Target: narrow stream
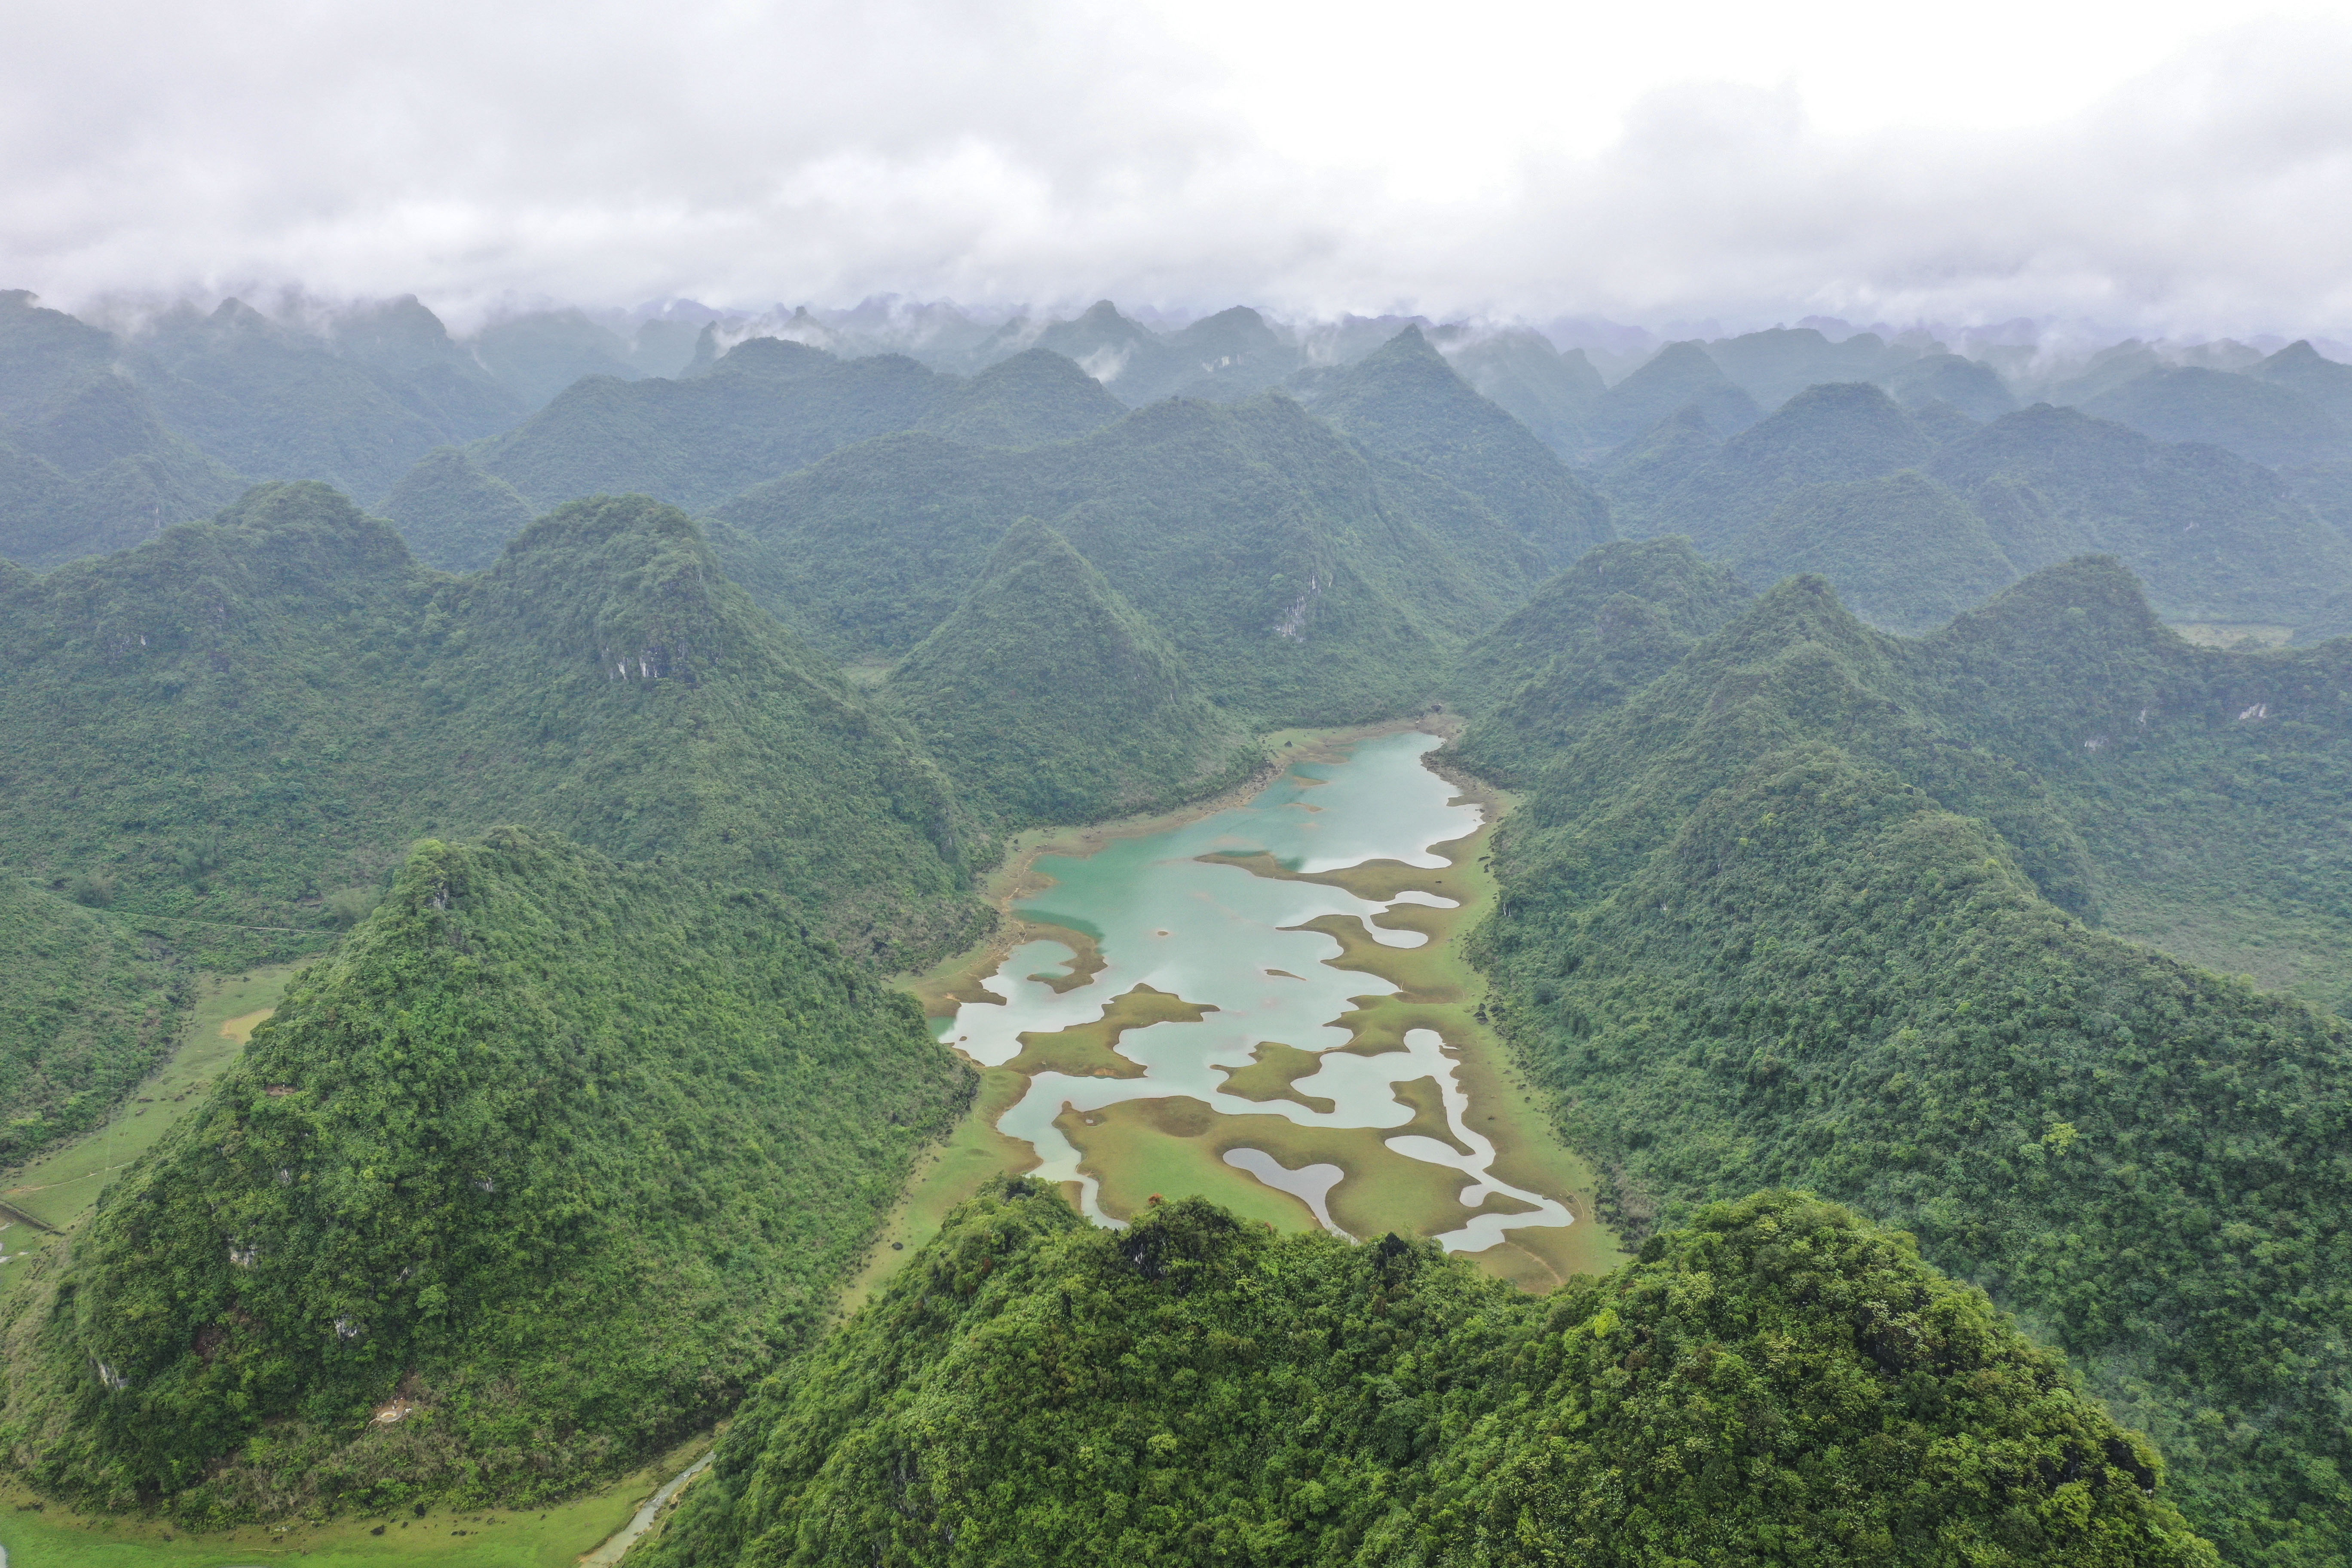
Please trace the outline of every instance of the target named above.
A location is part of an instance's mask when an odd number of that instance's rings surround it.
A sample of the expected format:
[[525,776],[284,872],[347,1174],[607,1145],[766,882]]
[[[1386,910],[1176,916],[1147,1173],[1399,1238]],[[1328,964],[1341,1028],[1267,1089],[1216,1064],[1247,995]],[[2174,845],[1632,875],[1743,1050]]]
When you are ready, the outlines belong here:
[[[1477,831],[1483,814],[1422,763],[1438,739],[1410,731],[1360,742],[1339,762],[1297,764],[1247,804],[1150,837],[1114,839],[1089,856],[1043,858],[1036,868],[1055,885],[1015,904],[1015,915],[1094,938],[1104,967],[1077,985],[1067,985],[1079,954],[1062,941],[1033,940],[1015,948],[982,986],[1003,1003],[966,1003],[948,1024],[942,1037],[982,1065],[1014,1063],[1031,1039],[1100,1020],[1112,1001],[1143,985],[1210,1010],[1194,1021],[1158,1021],[1128,1029],[1115,1046],[1123,1077],[1039,1070],[998,1130],[1035,1148],[1038,1177],[1078,1185],[1086,1213],[1101,1224],[1121,1223],[1102,1207],[1102,1186],[1066,1129],[1125,1102],[1187,1098],[1243,1126],[1352,1133],[1326,1142],[1356,1152],[1340,1161],[1287,1162],[1231,1125],[1215,1124],[1223,1163],[1298,1200],[1320,1225],[1345,1235],[1329,1212],[1334,1194],[1393,1156],[1459,1173],[1460,1224],[1413,1225],[1454,1251],[1483,1251],[1516,1227],[1568,1226],[1570,1213],[1555,1196],[1519,1189],[1494,1175],[1495,1148],[1473,1125],[1452,1047],[1434,1027],[1404,1030],[1402,1048],[1358,1055],[1339,1019],[1366,999],[1397,995],[1395,984],[1360,970],[1333,968],[1341,942],[1300,924],[1331,915],[1359,922],[1370,940],[1397,950],[1421,947],[1428,937],[1381,922],[1402,904],[1455,908],[1453,900],[1413,889],[1377,901],[1326,883],[1279,879],[1202,856],[1268,854],[1292,873],[1326,874],[1383,860],[1432,870],[1451,865],[1432,848]],[[1248,1099],[1227,1091],[1228,1075],[1250,1067],[1269,1042],[1316,1057],[1285,1098]],[[1434,1079],[1446,1137],[1402,1099],[1397,1086]],[[1508,1213],[1475,1212],[1499,1196]],[[1177,1128],[1177,1136],[1199,1136],[1198,1121]]]

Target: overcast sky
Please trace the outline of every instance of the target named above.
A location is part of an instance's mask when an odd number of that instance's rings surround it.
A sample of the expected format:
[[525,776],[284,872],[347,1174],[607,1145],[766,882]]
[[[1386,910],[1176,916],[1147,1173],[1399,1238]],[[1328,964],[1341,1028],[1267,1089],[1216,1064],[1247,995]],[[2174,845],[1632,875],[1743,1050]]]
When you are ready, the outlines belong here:
[[845,303],[882,290],[985,304],[1119,301],[1181,310],[1248,301],[1288,313],[1413,311],[1542,320],[1579,312],[1649,324],[1712,318],[1736,328],[1822,313],[1898,323],[2044,317],[2182,334],[2352,331],[2352,0],[2272,8],[2011,0],[1914,5],[1234,0],[863,0],[843,5],[728,0],[11,0],[0,62],[0,281],[70,307],[111,291],[215,293],[293,284],[331,298],[415,292],[459,323],[517,302],[622,304],[679,294],[724,304]]

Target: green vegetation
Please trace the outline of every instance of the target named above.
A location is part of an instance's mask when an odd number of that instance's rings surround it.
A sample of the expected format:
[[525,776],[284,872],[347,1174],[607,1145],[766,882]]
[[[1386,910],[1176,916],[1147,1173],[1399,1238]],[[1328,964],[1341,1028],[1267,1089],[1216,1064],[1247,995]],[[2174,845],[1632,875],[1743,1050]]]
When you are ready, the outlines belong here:
[[2149,597],[2168,618],[2193,621],[2283,622],[2310,638],[2351,629],[2344,587],[2352,578],[2352,544],[2300,504],[2276,474],[2210,447],[2167,445],[2074,409],[2041,405],[2010,416],[1941,450],[1922,465],[1926,471],[1977,505],[2010,561],[2027,573],[2089,551],[2116,554],[2147,586]]
[[1042,1185],[1013,1178],[975,1199],[844,1330],[766,1384],[723,1441],[716,1467],[646,1551],[654,1568],[726,1568],[826,1563],[1897,1563],[2200,1564],[2215,1561],[2159,1494],[2156,1457],[2080,1392],[2058,1358],[2028,1343],[1979,1294],[1926,1268],[1907,1241],[1813,1198],[1777,1194],[1702,1210],[1615,1273],[1538,1300],[1422,1244],[1277,1234],[1194,1199],[1156,1207],[1122,1233],[1091,1228]]
[[2321,356],[2307,341],[2297,341],[2258,363],[2246,373],[2251,376],[2294,390],[2329,414],[2339,424],[2352,428],[2352,367]]
[[509,485],[480,470],[461,448],[444,447],[426,454],[385,496],[375,510],[397,527],[412,552],[427,564],[450,572],[477,572],[493,563],[507,542],[527,528],[536,516],[530,503]]
[[590,376],[572,384],[517,428],[472,449],[477,464],[509,483],[541,510],[597,493],[643,492],[685,507],[701,508],[757,482],[789,472],[841,446],[917,425],[950,384],[912,361],[894,355],[844,362],[820,349],[764,337],[740,343],[701,375],[678,381]]
[[1459,344],[1438,333],[1438,341],[1456,372],[1484,396],[1506,411],[1562,458],[1574,458],[1584,446],[1583,427],[1606,385],[1580,349],[1561,353],[1538,333],[1519,328],[1479,336]]
[[1915,411],[1931,403],[1941,403],[1978,421],[1989,421],[2016,410],[2017,399],[1991,366],[1954,354],[1937,353],[1910,361],[1880,379],[1895,399]]
[[951,1122],[971,1087],[904,998],[834,957],[783,902],[748,889],[714,897],[690,873],[625,868],[551,836],[498,828],[479,846],[420,843],[383,903],[336,954],[304,972],[212,1100],[108,1191],[88,1229],[8,1299],[8,1443],[43,1490],[117,1509],[150,1504],[195,1524],[333,1506],[381,1510],[435,1494],[526,1507],[618,1472],[707,1422],[820,1320],[832,1286],[897,1194],[919,1143]]
[[1654,504],[1642,521],[1653,531],[1687,534],[1704,553],[1727,552],[1743,532],[1768,518],[1782,502],[1806,486],[1855,482],[1924,464],[1934,447],[1921,428],[1879,388],[1866,383],[1814,385],[1798,395],[1769,416],[1729,438],[1704,467],[1692,470]]
[[1596,402],[1586,428],[1591,445],[1606,450],[1634,438],[1685,408],[1695,406],[1716,432],[1727,436],[1746,428],[1763,416],[1755,399],[1731,382],[1698,342],[1671,343],[1634,372],[1609,388]]
[[[1515,702],[1529,722],[1545,723],[1614,705],[1666,669],[1699,638],[1718,630],[1752,598],[1729,570],[1703,560],[1684,539],[1671,538],[1605,545],[1545,582],[1532,598],[1465,651],[1445,685],[1460,707],[1486,713],[1530,682],[1533,689]],[[1518,774],[1496,752],[1479,752],[1475,765],[1500,779]],[[1562,737],[1551,732],[1542,743],[1548,747]]]
[[836,672],[720,578],[694,524],[643,497],[579,503],[533,525],[481,576],[450,580],[417,567],[393,531],[320,485],[260,487],[214,523],[184,526],[130,553],[66,566],[42,579],[0,568],[0,646],[14,674],[0,689],[0,773],[12,795],[0,845],[17,865],[47,878],[105,874],[118,884],[114,910],[166,926],[201,965],[224,968],[317,945],[347,911],[327,902],[343,889],[378,887],[420,835],[473,835],[504,820],[547,826],[628,860],[667,859],[723,886],[752,884],[789,900],[850,948],[914,962],[963,944],[981,913],[963,890],[957,814],[943,779],[899,727],[854,698]]
[[1365,446],[1414,464],[1473,496],[1529,539],[1550,565],[1564,565],[1614,537],[1606,503],[1521,424],[1472,389],[1417,329],[1410,326],[1382,348],[1318,383],[1309,405],[1318,416]]
[[110,884],[90,877],[81,880],[82,902],[0,874],[0,951],[8,953],[9,975],[0,990],[0,1164],[16,1165],[57,1142],[91,1129],[157,1064],[173,1042],[190,992],[189,978],[163,948],[88,904],[110,902]]
[[1874,332],[1859,332],[1834,342],[1815,328],[1780,327],[1706,342],[1705,352],[1729,380],[1751,395],[1761,409],[1775,410],[1805,389],[1821,384],[1886,381],[1916,362],[1916,350],[1891,346]]
[[2340,1561],[2352,1537],[2352,1509],[2335,1477],[2352,1458],[2340,1416],[2352,1279],[2347,1111],[2352,1097],[2352,1045],[2339,1018],[2195,968],[2083,923],[2107,907],[2232,891],[2329,920],[2347,881],[2334,861],[2347,760],[2347,644],[2263,656],[2189,647],[2164,629],[2115,563],[2088,561],[2039,574],[1926,642],[1905,643],[1862,627],[1814,577],[1787,583],[1616,706],[1530,712],[1536,687],[1471,730],[1464,755],[1525,785],[1528,798],[1497,841],[1505,900],[1479,942],[1501,998],[1490,1012],[1560,1107],[1567,1136],[1610,1172],[1609,1211],[1635,1234],[1763,1184],[1804,1184],[1916,1232],[1928,1260],[1974,1281],[2083,1363],[2095,1392],[2155,1436],[2171,1459],[2184,1511],[2234,1562],[2297,1567]]
[[884,690],[947,768],[968,805],[1009,828],[1052,823],[1079,823],[1171,807],[1240,781],[1265,761],[1249,736],[1202,697],[1171,647],[1058,533],[1025,518],[1009,529],[957,607],[891,673]]
[[2252,376],[2194,365],[2152,369],[2082,404],[2085,414],[2124,425],[2162,442],[2209,442],[2259,464],[2302,464],[2352,457],[2352,431],[2286,380]]
[[1730,565],[1747,582],[1765,584],[1804,573],[1820,573],[1861,617],[1883,628],[1918,635],[1941,626],[1958,613],[1982,604],[2019,576],[1978,514],[1947,488],[1912,469],[1881,478],[1802,489],[1732,542],[1727,552]]
[[919,423],[922,428],[963,446],[1023,448],[1080,437],[1116,422],[1127,411],[1122,404],[1069,360],[1046,349],[1032,349],[996,363],[965,382],[951,384]]
[[1526,540],[1468,496],[1406,464],[1365,454],[1277,394],[1230,408],[1189,399],[1160,402],[1084,439],[1019,453],[972,450],[914,433],[862,444],[726,503],[713,544],[728,574],[822,649],[856,663],[898,658],[946,617],[1015,519],[1034,516],[1062,534],[1171,644],[1207,697],[1249,722],[1333,724],[1374,720],[1418,706],[1449,655],[1523,595],[1540,559]]

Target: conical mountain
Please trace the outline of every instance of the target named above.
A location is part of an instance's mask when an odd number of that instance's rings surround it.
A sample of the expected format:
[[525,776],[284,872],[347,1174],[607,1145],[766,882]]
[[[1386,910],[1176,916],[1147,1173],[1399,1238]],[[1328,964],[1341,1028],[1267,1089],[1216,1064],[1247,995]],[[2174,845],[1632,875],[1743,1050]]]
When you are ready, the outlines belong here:
[[1874,332],[1860,332],[1832,343],[1819,329],[1778,327],[1706,343],[1706,355],[1732,383],[1748,394],[1763,410],[1773,410],[1810,385],[1879,379],[1913,356],[1915,352],[1893,348]]
[[1646,538],[1664,531],[1654,520],[1679,486],[1715,459],[1724,442],[1699,406],[1688,405],[1604,455],[1594,470],[1594,483],[1611,503],[1612,524],[1628,538]]
[[2081,404],[2084,414],[2122,424],[2160,441],[2217,445],[2252,461],[2273,466],[2301,465],[2352,458],[2352,430],[2287,380],[2252,376],[2197,366],[2166,366],[2144,374]]
[[698,528],[681,513],[639,496],[575,504],[532,525],[479,577],[451,580],[418,567],[395,531],[320,484],[260,486],[213,522],[179,526],[141,548],[34,576],[1,573],[0,638],[30,657],[0,691],[14,782],[0,846],[14,865],[50,877],[76,875],[101,855],[120,868],[119,911],[173,917],[195,942],[243,926],[322,930],[321,895],[377,882],[418,837],[474,835],[505,821],[551,828],[625,860],[686,865],[714,887],[756,887],[787,900],[847,948],[907,960],[961,944],[978,911],[964,890],[956,814],[947,784],[904,731],[853,695],[837,671],[720,576]]
[[1077,318],[1048,326],[1034,338],[1034,345],[1067,357],[1130,407],[1166,395],[1184,375],[1184,363],[1160,335],[1120,314],[1111,300],[1098,300]]
[[1219,705],[1259,726],[1356,723],[1412,710],[1426,699],[1451,654],[1513,607],[1544,570],[1534,546],[1471,496],[1419,468],[1350,443],[1288,397],[1271,395],[1234,405],[1167,398],[1081,439],[1019,452],[976,450],[916,433],[865,443],[731,500],[717,510],[728,531],[716,535],[729,568],[776,616],[836,657],[859,663],[900,658],[950,612],[1011,524],[1027,514],[1061,533],[1175,645],[1192,676]]
[[1022,448],[1082,437],[1125,416],[1127,406],[1067,358],[1043,348],[1034,348],[996,363],[948,391],[923,416],[917,426],[964,446]]
[[1699,342],[1674,342],[1607,391],[1595,403],[1587,426],[1587,437],[1592,447],[1606,449],[1628,441],[1684,407],[1695,405],[1720,435],[1730,436],[1756,422],[1763,414],[1753,397],[1731,382]]
[[1885,629],[1913,635],[1925,633],[1990,599],[2019,576],[1979,515],[1949,489],[1913,469],[1880,478],[1802,489],[1731,543],[1727,557],[1743,580],[1765,584],[1808,572],[1822,574],[1860,617]]
[[2326,411],[2341,424],[2352,428],[2352,365],[2323,357],[2307,340],[2301,340],[2275,353],[2251,368],[2246,374],[2273,384],[2291,388]]
[[[1523,706],[1552,713],[1565,705],[1581,711],[1612,704],[1623,691],[1654,679],[1697,640],[1719,629],[1754,597],[1726,566],[1701,558],[1684,539],[1670,537],[1653,541],[1619,542],[1601,547],[1545,582],[1529,600],[1464,652],[1445,689],[1458,707],[1486,714],[1529,681],[1540,688]],[[1600,679],[1612,696],[1587,692],[1572,700],[1553,687]],[[1515,772],[1497,755],[1481,755],[1474,764],[1500,777]]]
[[956,782],[967,804],[1009,826],[1095,820],[1176,804],[1246,775],[1263,760],[1249,734],[1202,697],[1173,648],[1059,533],[1025,517],[1008,530],[954,611],[890,673],[885,691]]
[[1309,405],[1318,416],[1365,446],[1413,463],[1472,495],[1520,531],[1557,567],[1614,537],[1606,503],[1522,425],[1474,390],[1415,327],[1408,327],[1379,351],[1320,381]]
[[11,1390],[0,1427],[35,1483],[52,1496],[157,1510],[194,1524],[341,1509],[383,1511],[436,1495],[529,1508],[625,1471],[710,1420],[813,1330],[905,1179],[919,1143],[950,1124],[971,1095],[971,1076],[930,1039],[912,1002],[820,948],[785,903],[745,889],[715,898],[699,876],[649,867],[632,870],[551,835],[501,827],[478,844],[418,843],[378,907],[334,953],[304,971],[211,1099],[108,1188],[89,1223],[9,1297],[5,1320]]
[[769,1385],[720,1441],[713,1469],[640,1551],[651,1568],[756,1568],[766,1563],[1023,1563],[1045,1568],[1214,1561],[1202,1538],[1232,1540],[1235,1561],[1330,1564],[1475,1563],[1489,1568],[1793,1563],[2022,1568],[2211,1568],[2214,1559],[2161,1489],[2157,1456],[1978,1291],[1923,1263],[1912,1240],[1809,1195],[1775,1192],[1706,1207],[1646,1241],[1637,1260],[1539,1298],[1519,1295],[1433,1246],[1276,1235],[1195,1198],[1156,1206],[1120,1232],[1088,1226],[1042,1183],[1014,1177],[973,1198],[839,1336]]
[[1956,354],[1931,354],[1910,362],[1879,379],[1904,406],[1916,409],[1931,402],[1941,402],[1979,421],[1989,421],[2016,410],[2017,397],[1990,366]]
[[1704,552],[1719,553],[1799,489],[1814,484],[1852,482],[1924,464],[1936,447],[1924,432],[1881,388],[1863,382],[1809,386],[1764,420],[1731,437],[1704,468],[1693,472],[1660,501],[1646,521],[1655,531],[1686,533]]
[[1171,374],[1169,390],[1179,395],[1203,397],[1221,402],[1236,402],[1280,384],[1300,367],[1300,352],[1275,331],[1258,311],[1245,307],[1234,307],[1191,323],[1166,340],[1176,368]]
[[1562,458],[1577,454],[1584,447],[1584,423],[1607,387],[1580,349],[1562,354],[1539,334],[1524,328],[1482,335],[1465,343],[1443,343],[1443,350],[1455,370],[1478,393],[1504,409]]
[[[2193,647],[2161,626],[2116,562],[2089,559],[2046,569],[1920,642],[1874,633],[1843,611],[1820,577],[1789,578],[1651,682],[1568,724],[1521,766],[1525,801],[1497,847],[1498,912],[1477,939],[1497,981],[1491,1010],[1581,1144],[1622,1172],[1601,1205],[1629,1225],[1674,1224],[1699,1205],[1780,1184],[1854,1203],[1915,1234],[1923,1258],[1976,1280],[2077,1359],[2094,1393],[2147,1422],[2189,1521],[2240,1563],[2341,1559],[2352,1539],[2352,1508],[2329,1479],[2350,1454],[2342,1420],[2352,1266],[2327,1242],[2352,1184],[2336,1152],[2352,1100],[2352,1039],[2342,1018],[2278,989],[2336,1004],[2350,991],[2341,893],[2352,867],[2339,823],[2352,732],[2343,704],[2345,644],[2258,654]],[[2258,1448],[2212,1443],[2235,1421],[2263,1433]]]
[[208,515],[240,494],[246,483],[163,425],[142,390],[110,370],[72,379],[0,442],[12,449],[0,462],[9,477],[0,479],[0,553],[37,568],[131,546],[180,522]]
[[[2352,576],[2352,545],[2298,500],[2275,471],[2212,447],[2171,445],[2074,409],[2039,405],[2011,415],[1936,452],[1921,468],[1967,499],[1995,480],[2028,486],[2050,513],[2048,521],[2003,539],[2004,549],[2021,570],[2032,571],[2087,549],[2115,554],[2139,578],[2155,605],[2168,620],[2285,624],[2308,639],[2348,631],[2336,598]],[[2024,556],[2037,537],[2057,554]]]
[[491,564],[508,542],[526,529],[536,515],[529,501],[503,480],[482,471],[461,448],[444,447],[425,455],[379,503],[375,510],[394,522],[415,556],[429,564],[449,572],[473,572]]

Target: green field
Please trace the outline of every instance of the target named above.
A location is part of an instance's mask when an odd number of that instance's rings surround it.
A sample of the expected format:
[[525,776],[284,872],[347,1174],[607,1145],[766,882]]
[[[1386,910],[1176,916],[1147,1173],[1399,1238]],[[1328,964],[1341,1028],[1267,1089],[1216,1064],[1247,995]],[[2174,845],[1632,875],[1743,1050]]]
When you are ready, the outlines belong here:
[[309,1568],[567,1568],[614,1535],[656,1488],[690,1464],[711,1441],[707,1436],[683,1445],[610,1488],[548,1510],[432,1510],[422,1516],[347,1518],[315,1525],[298,1519],[286,1524],[193,1535],[155,1521],[81,1516],[18,1490],[0,1491],[0,1547],[6,1550],[8,1568],[257,1568],[298,1559]]
[[[7,1175],[0,1188],[0,1202],[58,1231],[67,1229],[89,1211],[109,1178],[154,1144],[183,1115],[203,1104],[205,1094],[237,1059],[254,1026],[268,1015],[298,965],[260,967],[235,976],[207,978],[178,1048],[103,1127]],[[0,1214],[0,1292],[24,1272],[17,1263],[38,1250],[37,1232],[15,1218]]]

